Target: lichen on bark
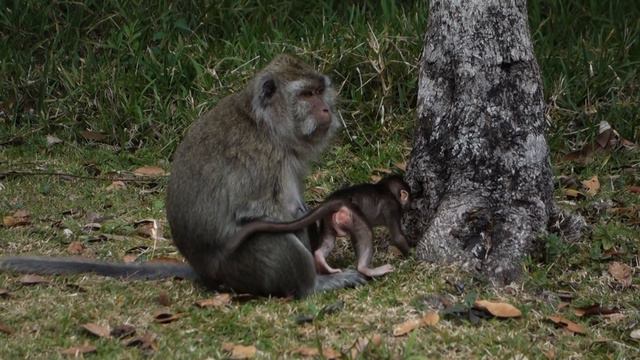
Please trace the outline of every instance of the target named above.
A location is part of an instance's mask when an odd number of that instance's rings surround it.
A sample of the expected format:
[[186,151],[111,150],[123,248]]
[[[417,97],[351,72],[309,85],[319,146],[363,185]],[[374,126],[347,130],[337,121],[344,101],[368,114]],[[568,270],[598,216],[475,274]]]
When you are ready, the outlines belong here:
[[554,211],[552,175],[549,162],[549,150],[544,136],[545,128],[543,92],[539,69],[533,51],[527,20],[526,2],[522,0],[509,1],[491,0],[435,0],[430,2],[429,19],[420,66],[417,112],[418,121],[406,176],[416,199],[404,218],[404,224],[410,238],[418,243],[416,253],[418,258],[432,262],[457,263],[470,270],[481,272],[497,282],[507,283],[517,278],[521,268],[521,261],[534,247],[534,242],[545,230],[550,217]]

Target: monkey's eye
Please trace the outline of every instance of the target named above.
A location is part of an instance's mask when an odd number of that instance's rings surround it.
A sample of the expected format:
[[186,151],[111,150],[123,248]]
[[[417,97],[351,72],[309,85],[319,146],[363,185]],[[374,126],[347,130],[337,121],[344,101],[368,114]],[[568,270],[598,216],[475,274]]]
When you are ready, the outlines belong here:
[[318,89],[314,89],[313,94],[319,96],[320,94],[321,96],[324,91],[324,89],[320,88],[316,88]]
[[314,95],[314,92],[311,90],[304,90],[298,95],[301,97],[306,98],[310,97]]

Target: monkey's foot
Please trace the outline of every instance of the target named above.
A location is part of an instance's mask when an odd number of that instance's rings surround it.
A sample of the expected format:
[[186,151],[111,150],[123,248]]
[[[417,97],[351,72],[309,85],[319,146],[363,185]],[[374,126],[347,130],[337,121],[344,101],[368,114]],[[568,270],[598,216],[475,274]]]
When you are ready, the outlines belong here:
[[316,265],[316,271],[321,274],[333,274],[342,272],[342,270],[341,269],[333,268],[327,263],[325,258],[323,254],[319,251],[314,252],[315,267]]
[[383,275],[394,271],[394,267],[390,264],[386,264],[381,266],[374,268],[363,267],[358,269],[359,272],[369,277],[375,277]]

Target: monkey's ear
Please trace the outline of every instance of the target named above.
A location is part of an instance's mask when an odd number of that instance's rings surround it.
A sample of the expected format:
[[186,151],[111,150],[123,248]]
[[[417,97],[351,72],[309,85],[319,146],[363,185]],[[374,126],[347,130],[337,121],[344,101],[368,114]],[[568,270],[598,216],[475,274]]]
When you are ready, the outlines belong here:
[[405,190],[400,190],[400,199],[401,203],[404,203],[408,201],[409,199],[409,192]]
[[268,105],[270,100],[276,92],[277,88],[275,80],[271,74],[267,74],[259,78],[258,87],[258,97],[260,105],[264,107]]

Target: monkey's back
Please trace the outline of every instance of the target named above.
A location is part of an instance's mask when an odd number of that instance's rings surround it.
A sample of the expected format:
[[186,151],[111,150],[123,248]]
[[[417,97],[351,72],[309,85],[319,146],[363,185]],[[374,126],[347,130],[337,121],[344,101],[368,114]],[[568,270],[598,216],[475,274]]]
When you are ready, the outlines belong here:
[[225,98],[216,106],[193,123],[175,152],[167,192],[167,216],[171,229],[174,242],[180,251],[195,268],[210,261],[212,256],[216,256],[221,243],[236,231],[236,211],[250,200],[258,200],[265,196],[264,189],[273,189],[278,177],[277,169],[264,164],[280,163],[278,150],[270,142],[267,133],[260,128],[247,112],[250,105],[242,92]]

